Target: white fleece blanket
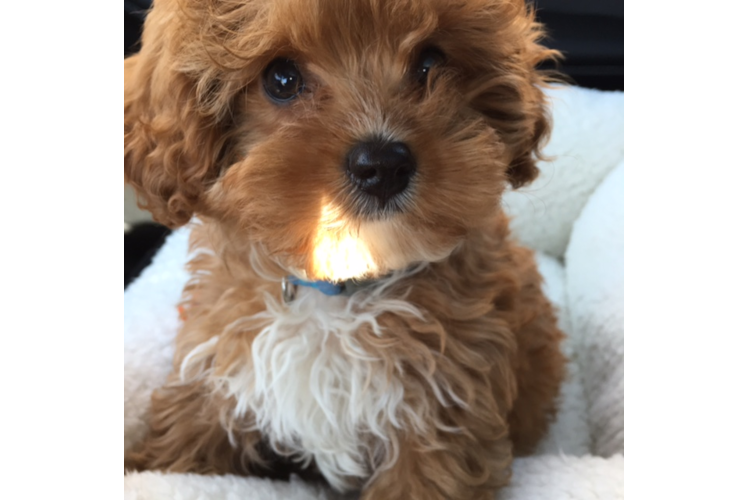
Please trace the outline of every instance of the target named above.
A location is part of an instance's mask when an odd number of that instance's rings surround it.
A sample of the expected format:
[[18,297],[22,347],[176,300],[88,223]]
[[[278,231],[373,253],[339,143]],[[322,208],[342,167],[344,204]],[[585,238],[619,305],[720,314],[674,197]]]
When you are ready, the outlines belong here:
[[[545,152],[551,159],[541,164],[541,177],[528,188],[506,194],[501,203],[513,217],[514,236],[536,250],[540,269],[546,280],[546,293],[558,307],[561,324],[568,337],[564,347],[570,359],[568,377],[562,389],[558,418],[534,456],[514,461],[512,484],[500,492],[496,499],[623,499],[624,398],[623,365],[623,94],[570,87],[548,92],[553,104],[554,130]],[[187,255],[187,228],[174,232],[142,275],[125,291],[124,366],[124,447],[126,451],[145,435],[150,392],[163,383],[171,368],[172,344],[178,322],[176,305],[187,276],[183,268]],[[218,477],[150,472],[124,475],[125,499],[213,499],[280,500],[331,499],[339,497],[328,489],[296,479],[286,482],[228,476]]]

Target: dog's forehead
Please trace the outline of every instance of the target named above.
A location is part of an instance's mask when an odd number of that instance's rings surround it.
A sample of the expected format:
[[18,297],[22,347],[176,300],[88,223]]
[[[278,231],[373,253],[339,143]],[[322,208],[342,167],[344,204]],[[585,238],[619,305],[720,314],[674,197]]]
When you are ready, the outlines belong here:
[[314,64],[333,73],[361,70],[371,66],[369,62],[381,62],[379,74],[402,70],[424,48],[433,44],[452,60],[473,70],[481,67],[486,60],[501,60],[505,55],[522,51],[525,41],[522,20],[525,7],[524,0],[254,0],[209,2],[209,7],[201,0],[171,0],[170,5],[178,12],[182,23],[175,23],[173,38],[175,47],[179,45],[184,64],[192,71],[200,70],[195,55],[206,54],[199,62],[216,73],[242,71],[250,78],[258,77],[273,58],[286,57],[305,65]]
[[271,14],[268,18],[271,30],[278,34],[297,51],[308,53],[343,57],[368,53],[405,50],[431,35],[438,25],[440,16],[455,3],[438,0],[401,1],[369,0],[344,1],[338,0],[276,0],[273,4]]
[[464,27],[467,31],[482,17],[490,24],[492,5],[509,3],[514,0],[266,0],[268,4],[267,28],[281,43],[294,50],[311,56],[320,55],[340,58],[375,53],[389,53],[401,55],[407,53],[426,41],[439,42],[438,38],[453,35]]

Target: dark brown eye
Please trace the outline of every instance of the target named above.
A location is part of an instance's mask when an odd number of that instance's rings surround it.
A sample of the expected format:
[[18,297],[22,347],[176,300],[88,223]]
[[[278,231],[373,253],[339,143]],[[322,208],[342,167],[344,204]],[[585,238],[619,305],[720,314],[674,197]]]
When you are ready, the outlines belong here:
[[287,59],[275,59],[266,69],[263,83],[265,90],[270,98],[276,102],[283,103],[290,101],[297,97],[303,91],[303,81],[301,73],[298,67],[294,61]]
[[426,47],[420,54],[415,66],[415,76],[419,83],[424,84],[428,81],[428,75],[433,68],[443,63],[445,59],[443,52],[436,48],[432,47]]

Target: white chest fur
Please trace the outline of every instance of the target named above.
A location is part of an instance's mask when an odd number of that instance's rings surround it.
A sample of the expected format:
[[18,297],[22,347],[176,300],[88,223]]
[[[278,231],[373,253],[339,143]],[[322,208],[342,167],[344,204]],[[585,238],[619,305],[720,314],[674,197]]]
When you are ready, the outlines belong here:
[[420,313],[414,306],[402,300],[385,298],[379,293],[329,297],[309,288],[300,288],[296,300],[287,306],[271,298],[267,299],[268,310],[253,318],[265,325],[252,344],[252,363],[241,371],[216,381],[237,401],[237,416],[254,413],[257,427],[278,450],[305,461],[315,460],[318,467],[331,484],[339,489],[346,489],[369,477],[375,467],[388,465],[396,459],[397,453],[391,438],[393,431],[405,425],[403,415],[414,415],[404,402],[404,388],[397,376],[393,377],[393,363],[373,354],[361,344],[358,333],[364,328],[378,336],[381,330],[376,318],[385,311],[419,317]]

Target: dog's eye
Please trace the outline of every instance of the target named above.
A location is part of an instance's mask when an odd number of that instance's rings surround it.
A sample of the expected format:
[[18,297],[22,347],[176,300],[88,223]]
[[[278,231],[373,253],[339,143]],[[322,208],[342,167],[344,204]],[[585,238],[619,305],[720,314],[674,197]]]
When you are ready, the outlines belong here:
[[303,80],[299,69],[295,62],[287,59],[277,59],[270,63],[265,72],[264,79],[264,86],[265,90],[272,100],[279,102],[287,102],[297,97],[303,91]]
[[428,47],[421,52],[415,66],[415,74],[416,78],[420,83],[425,84],[427,81],[429,72],[436,66],[444,62],[445,56],[439,49],[432,47]]

